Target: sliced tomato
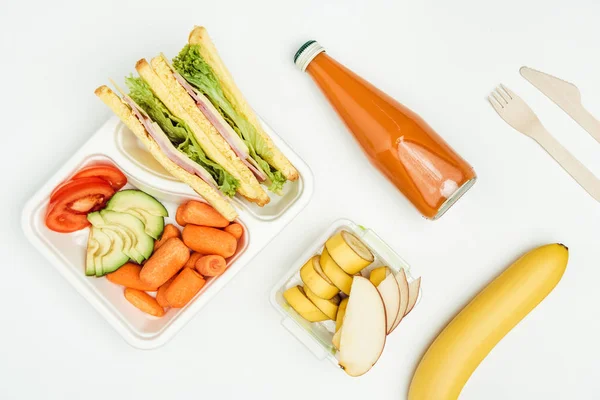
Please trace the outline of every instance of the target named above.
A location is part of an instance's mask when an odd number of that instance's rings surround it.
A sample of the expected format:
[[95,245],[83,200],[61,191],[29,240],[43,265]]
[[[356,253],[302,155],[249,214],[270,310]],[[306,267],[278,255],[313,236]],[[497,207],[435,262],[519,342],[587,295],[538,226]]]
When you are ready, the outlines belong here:
[[[54,200],[64,194],[68,190],[70,185],[75,181],[73,180],[69,180],[62,183],[56,187],[50,197],[50,203],[54,202]],[[88,177],[79,179],[77,180],[82,182],[79,183],[94,184],[110,184],[105,180],[99,177]]]
[[58,232],[73,232],[89,226],[87,219],[87,214],[98,210],[104,207],[107,201],[111,198],[115,191],[109,183],[100,178],[94,177],[88,177],[69,181],[58,188],[52,196],[50,203],[47,209],[45,222],[47,227],[52,230]]
[[120,190],[127,182],[127,178],[119,169],[112,165],[108,164],[97,164],[85,167],[75,174],[71,179],[74,180],[87,177],[98,177],[103,179],[109,183],[115,191]]

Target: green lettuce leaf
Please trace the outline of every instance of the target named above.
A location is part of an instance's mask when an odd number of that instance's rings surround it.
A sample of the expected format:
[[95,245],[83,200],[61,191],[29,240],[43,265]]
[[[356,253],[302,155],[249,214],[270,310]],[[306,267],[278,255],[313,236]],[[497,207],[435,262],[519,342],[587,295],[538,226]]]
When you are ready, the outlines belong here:
[[154,95],[149,86],[143,79],[131,77],[126,78],[126,83],[130,91],[129,95],[161,128],[175,147],[184,154],[207,170],[216,181],[221,191],[226,195],[231,197],[234,196],[239,186],[239,182],[233,176],[223,169],[220,165],[209,159],[197,141],[184,121],[174,116],[160,100]]
[[276,170],[274,171],[268,163],[261,157],[249,146],[250,152],[250,156],[256,161],[258,165],[265,173],[270,181],[269,190],[277,194],[280,194],[287,179],[280,171]]
[[268,189],[279,194],[286,180],[281,172],[274,169],[263,159],[270,157],[271,153],[265,141],[258,133],[253,125],[243,116],[238,113],[225,95],[212,69],[205,61],[201,55],[199,45],[186,45],[181,51],[178,56],[173,59],[173,68],[193,86],[205,95],[229,124],[246,144],[249,150],[250,155],[272,182]]

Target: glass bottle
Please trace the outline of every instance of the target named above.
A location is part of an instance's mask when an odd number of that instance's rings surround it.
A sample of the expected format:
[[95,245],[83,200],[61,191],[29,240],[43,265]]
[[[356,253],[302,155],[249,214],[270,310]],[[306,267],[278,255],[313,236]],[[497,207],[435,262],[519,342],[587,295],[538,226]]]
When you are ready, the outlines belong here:
[[419,116],[326,54],[324,49],[315,41],[309,41],[302,46],[295,55],[294,62],[302,71],[306,71],[312,78],[337,112],[360,145],[371,163],[395,185],[425,217],[435,220],[445,213],[476,181],[476,175],[472,167],[464,160]]

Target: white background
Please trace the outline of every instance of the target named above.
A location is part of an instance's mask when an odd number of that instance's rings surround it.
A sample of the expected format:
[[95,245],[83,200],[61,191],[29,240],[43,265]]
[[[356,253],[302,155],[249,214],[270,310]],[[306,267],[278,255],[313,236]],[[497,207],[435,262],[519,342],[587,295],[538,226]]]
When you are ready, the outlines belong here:
[[[156,1],[3,2],[0,12],[0,96],[3,229],[0,238],[2,256],[0,282],[0,399],[95,399],[118,398],[153,399],[327,399],[405,399],[414,367],[434,337],[474,294],[522,253],[544,243],[563,242],[570,247],[570,262],[566,274],[554,292],[492,351],[464,388],[462,399],[596,399],[600,397],[600,289],[600,207],[533,142],[503,123],[484,98],[501,81],[529,102],[549,130],[599,176],[600,145],[517,73],[520,65],[528,65],[577,83],[587,107],[600,119],[599,1],[330,1]],[[182,47],[193,24],[205,24],[249,102],[312,168],[316,179],[316,192],[309,206],[165,347],[150,352],[131,349],[27,241],[19,228],[20,211],[27,198],[111,115],[108,109],[92,94],[96,86],[131,73],[136,60],[163,52],[172,57]],[[382,358],[369,374],[359,379],[348,378],[327,362],[320,362],[280,325],[280,318],[268,301],[268,291],[300,253],[332,221],[343,215],[374,229],[423,276],[424,298],[412,316],[389,340]],[[423,116],[478,171],[479,183],[438,222],[426,222],[369,164],[308,76],[295,69],[291,56],[306,39],[316,38],[330,54]]]

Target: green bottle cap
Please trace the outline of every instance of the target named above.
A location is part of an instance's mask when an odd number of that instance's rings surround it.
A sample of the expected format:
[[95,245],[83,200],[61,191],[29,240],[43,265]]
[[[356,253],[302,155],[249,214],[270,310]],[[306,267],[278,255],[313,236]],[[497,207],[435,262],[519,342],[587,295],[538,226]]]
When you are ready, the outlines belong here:
[[325,50],[319,43],[314,40],[309,40],[301,46],[294,56],[294,62],[301,71],[305,71],[307,67],[314,58],[319,54]]

